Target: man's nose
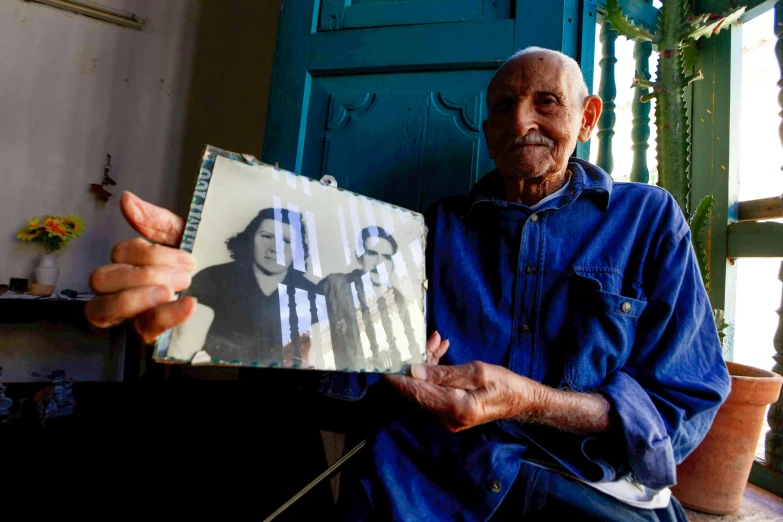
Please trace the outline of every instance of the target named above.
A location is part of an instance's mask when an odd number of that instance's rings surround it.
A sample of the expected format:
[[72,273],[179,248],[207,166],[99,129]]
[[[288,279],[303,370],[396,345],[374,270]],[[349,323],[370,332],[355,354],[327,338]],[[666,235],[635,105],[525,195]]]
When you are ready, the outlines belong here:
[[525,136],[531,131],[538,130],[537,111],[536,113],[535,108],[531,102],[527,100],[521,100],[515,105],[514,112],[513,131],[515,136]]

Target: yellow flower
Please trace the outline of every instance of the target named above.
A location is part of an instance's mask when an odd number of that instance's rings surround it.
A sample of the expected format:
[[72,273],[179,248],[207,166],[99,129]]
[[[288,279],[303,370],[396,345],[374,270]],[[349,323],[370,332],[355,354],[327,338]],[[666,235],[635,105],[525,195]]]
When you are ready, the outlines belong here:
[[20,229],[17,234],[17,238],[23,241],[31,241],[40,235],[43,229],[39,227],[31,227],[27,226]]
[[68,239],[71,234],[70,230],[67,229],[61,219],[53,217],[47,217],[44,222],[44,229],[49,233],[50,237],[58,237],[62,239]]
[[31,218],[26,226],[18,230],[17,234],[17,238],[23,241],[27,241],[42,242],[46,248],[47,252],[58,250],[68,243],[70,240],[82,234],[85,229],[85,225],[82,219],[78,215],[69,214],[64,217],[47,215],[42,218]]
[[81,235],[85,229],[85,225],[83,220],[79,216],[71,214],[67,214],[62,220],[63,225],[68,229],[73,237],[77,237]]

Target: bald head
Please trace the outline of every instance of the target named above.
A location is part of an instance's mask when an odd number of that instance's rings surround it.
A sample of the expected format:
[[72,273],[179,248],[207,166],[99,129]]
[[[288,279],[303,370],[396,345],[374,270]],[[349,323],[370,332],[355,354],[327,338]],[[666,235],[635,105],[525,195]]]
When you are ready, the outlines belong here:
[[502,81],[506,75],[500,73],[505,73],[510,68],[523,67],[528,60],[536,61],[545,68],[559,68],[560,76],[571,94],[571,102],[580,107],[589,94],[589,90],[586,84],[578,63],[571,57],[561,52],[539,47],[531,46],[517,52],[510,57],[500,66],[489,85],[487,92],[488,99],[491,90],[497,87],[498,81]]
[[[569,158],[577,142],[588,140],[600,114],[602,103],[598,96],[590,96],[577,62],[562,53],[540,48],[527,48],[511,57],[495,74],[487,90],[488,115],[483,127],[490,154],[499,172],[507,181],[507,196],[521,187],[531,187],[533,183],[542,184],[543,180],[558,181],[550,186],[556,186],[565,179]],[[524,180],[539,180],[528,184]]]

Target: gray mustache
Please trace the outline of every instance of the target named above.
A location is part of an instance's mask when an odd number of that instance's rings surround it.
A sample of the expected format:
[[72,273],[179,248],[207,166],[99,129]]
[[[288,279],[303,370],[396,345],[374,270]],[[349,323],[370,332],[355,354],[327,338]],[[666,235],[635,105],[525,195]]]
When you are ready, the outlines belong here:
[[509,140],[506,145],[506,149],[507,149],[524,145],[542,145],[550,148],[554,148],[554,141],[551,139],[546,137],[539,133],[534,132],[526,135]]

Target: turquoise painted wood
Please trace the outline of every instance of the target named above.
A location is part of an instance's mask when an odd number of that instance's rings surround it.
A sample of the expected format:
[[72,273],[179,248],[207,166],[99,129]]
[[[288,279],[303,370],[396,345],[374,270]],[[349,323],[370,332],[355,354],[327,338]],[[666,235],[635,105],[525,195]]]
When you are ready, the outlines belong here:
[[345,7],[345,28],[373,27],[452,22],[481,20],[483,7],[482,0],[428,0],[397,2],[361,3],[357,0],[351,5]]
[[514,46],[517,50],[532,45],[559,50],[573,57],[581,64],[582,58],[579,54],[580,32],[581,25],[580,20],[580,2],[576,0],[516,0],[516,9]]
[[588,25],[587,12],[594,32],[596,9],[585,10],[578,0],[452,0],[445,9],[443,0],[366,1],[324,0],[286,2],[281,14],[262,160],[317,179],[326,173],[336,177],[340,187],[414,210],[422,210],[442,196],[467,192],[478,179],[494,167],[480,128],[486,116],[486,88],[497,67],[519,48],[536,45],[562,50],[588,65],[593,63],[592,47],[585,47],[581,28]]
[[750,21],[773,8],[776,4],[776,0],[744,0],[740,2],[734,2],[738,5],[746,6],[746,10],[741,19],[744,22]]
[[500,19],[507,19],[511,18],[511,6],[514,0],[483,0],[483,20]]
[[[319,27],[322,31],[338,30],[350,28],[373,27],[471,21],[481,20],[485,7],[485,0],[377,0],[373,1],[355,0],[324,0]],[[489,9],[499,10],[502,14],[502,6],[487,5]],[[508,2],[505,2],[505,19],[509,16]]]
[[728,226],[728,238],[727,257],[734,259],[745,257],[783,257],[783,223],[746,221],[733,223]]
[[[651,91],[647,88],[641,87],[635,87],[632,109],[632,148],[634,152],[634,156],[631,174],[631,182],[649,183],[649,171],[647,163],[647,152],[649,147],[650,127],[650,116],[651,106],[650,102],[642,102],[641,97],[646,95]],[[649,69],[649,63],[653,45],[648,41],[636,41],[634,47],[634,55],[636,62],[635,76],[648,81],[652,78]]]
[[612,149],[612,140],[615,133],[614,128],[616,120],[615,110],[616,106],[615,101],[617,90],[615,76],[615,67],[617,60],[615,53],[615,44],[619,33],[611,28],[609,23],[603,21],[600,36],[602,47],[602,58],[599,63],[601,70],[601,78],[598,95],[603,99],[603,111],[599,119],[597,137],[599,141],[597,164],[608,173],[612,173],[614,165]]
[[[446,68],[495,69],[512,53],[514,37],[514,20],[492,20],[484,22],[473,22],[454,24],[441,24],[437,29],[428,25],[401,26],[378,29],[359,29],[348,31],[331,31],[312,35],[310,46],[309,73],[319,76],[349,73],[353,74],[382,71],[388,73],[432,69],[434,63]],[[394,50],[404,42],[406,48],[416,49],[416,53]]]
[[[584,79],[589,91],[592,95],[594,76],[595,35],[596,33],[598,14],[595,0],[586,0],[580,3],[580,7],[581,33],[579,47],[579,56],[578,60]],[[590,139],[586,142],[577,144],[576,156],[581,159],[585,160],[589,160],[590,152]]]
[[409,208],[423,209],[444,195],[467,192],[480,177],[494,167],[487,152],[480,128],[485,109],[484,88],[492,76],[491,70],[425,72],[395,75],[378,74],[317,78],[312,101],[313,106],[326,108],[325,113],[313,113],[302,171],[316,178],[329,174],[336,178],[340,187]]
[[[717,200],[712,212],[709,227],[705,233],[711,276],[708,292],[713,308],[724,310],[724,318],[729,325],[724,342],[724,357],[731,361],[733,354],[734,325],[736,293],[736,266],[727,259],[731,242],[728,231],[729,223],[736,221],[738,217],[739,169],[740,91],[742,63],[742,26],[735,26],[707,39],[698,40],[699,60],[697,66],[704,73],[704,79],[692,83],[691,123],[692,127],[691,156],[692,164],[691,201],[697,203],[706,195],[713,195]],[[733,5],[732,0],[697,0],[694,5],[695,14],[708,13],[723,13]]]

